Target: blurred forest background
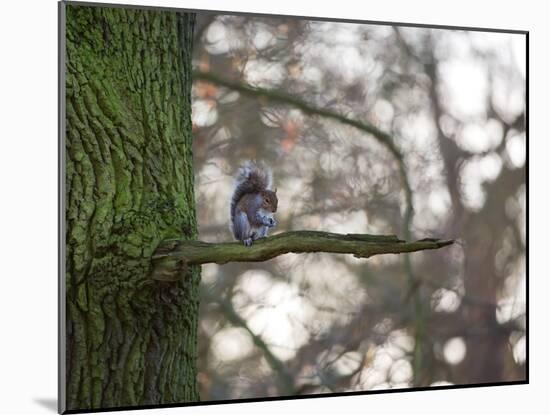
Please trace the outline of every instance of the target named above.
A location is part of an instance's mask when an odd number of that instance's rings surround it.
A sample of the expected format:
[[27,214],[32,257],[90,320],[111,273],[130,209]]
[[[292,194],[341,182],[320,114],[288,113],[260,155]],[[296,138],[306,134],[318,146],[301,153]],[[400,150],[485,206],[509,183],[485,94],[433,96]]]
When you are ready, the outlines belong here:
[[[199,13],[195,35],[194,68],[241,84],[264,88],[295,97],[312,106],[372,124],[390,134],[404,158],[415,212],[410,226],[411,238],[434,237],[458,239],[455,245],[440,250],[411,254],[408,265],[404,255],[377,256],[363,261],[348,255],[315,254],[285,255],[266,262],[203,266],[201,310],[199,330],[199,377],[201,400],[209,400],[522,380],[526,379],[526,240],[525,35],[476,32]],[[236,169],[247,159],[263,160],[272,167],[280,201],[275,232],[303,229],[351,233],[396,234],[403,238],[406,198],[395,157],[371,135],[326,117],[306,115],[295,107],[197,79],[193,88],[194,163],[200,240],[229,242],[229,203]]]

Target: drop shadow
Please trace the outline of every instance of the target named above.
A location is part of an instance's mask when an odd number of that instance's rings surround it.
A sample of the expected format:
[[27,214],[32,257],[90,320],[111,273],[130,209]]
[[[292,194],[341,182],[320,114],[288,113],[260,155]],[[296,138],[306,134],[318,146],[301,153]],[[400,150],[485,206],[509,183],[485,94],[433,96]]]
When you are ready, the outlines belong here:
[[45,408],[54,412],[55,413],[57,413],[57,399],[53,398],[36,398],[35,397],[34,402]]

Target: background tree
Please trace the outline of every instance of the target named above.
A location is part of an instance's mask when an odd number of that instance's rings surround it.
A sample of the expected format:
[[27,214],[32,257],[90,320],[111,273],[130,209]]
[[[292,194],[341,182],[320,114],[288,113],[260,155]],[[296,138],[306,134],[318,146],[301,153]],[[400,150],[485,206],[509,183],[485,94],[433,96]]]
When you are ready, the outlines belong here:
[[452,248],[424,255],[413,254],[407,266],[405,256],[375,258],[367,262],[336,256],[289,256],[258,264],[205,265],[203,275],[199,344],[199,377],[202,399],[220,399],[417,386],[523,381],[526,375],[525,358],[525,36],[520,34],[487,33],[309,21],[296,19],[200,14],[194,53],[195,78],[193,102],[194,143],[199,232],[201,240],[220,241],[229,239],[227,204],[236,167],[249,158],[263,159],[275,167],[275,179],[280,197],[279,230],[310,229],[355,232],[404,234],[406,197],[395,159],[388,149],[366,132],[275,98],[284,95],[324,111],[340,114],[349,120],[369,123],[391,135],[406,164],[414,209],[410,230],[413,236],[426,234],[460,239]]

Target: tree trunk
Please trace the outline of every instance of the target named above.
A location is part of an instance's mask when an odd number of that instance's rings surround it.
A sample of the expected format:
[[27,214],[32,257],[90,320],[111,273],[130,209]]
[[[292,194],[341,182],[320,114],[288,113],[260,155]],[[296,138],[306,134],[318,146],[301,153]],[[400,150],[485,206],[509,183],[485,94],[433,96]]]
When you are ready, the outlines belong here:
[[193,182],[191,128],[191,56],[194,15],[178,12],[75,5],[66,7],[66,317],[67,331],[66,354],[66,410],[182,402],[199,400],[196,381],[197,329],[200,271],[197,266],[189,267],[177,282],[161,282],[150,279],[151,257],[160,241],[169,238],[195,239],[197,235]]

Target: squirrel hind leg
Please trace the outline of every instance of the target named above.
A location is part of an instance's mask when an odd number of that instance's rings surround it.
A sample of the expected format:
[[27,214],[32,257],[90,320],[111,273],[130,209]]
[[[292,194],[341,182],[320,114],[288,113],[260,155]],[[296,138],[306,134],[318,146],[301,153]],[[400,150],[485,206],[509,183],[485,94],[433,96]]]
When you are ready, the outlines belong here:
[[250,226],[247,218],[245,212],[239,212],[235,215],[232,226],[234,237],[238,240],[243,241],[250,237]]

